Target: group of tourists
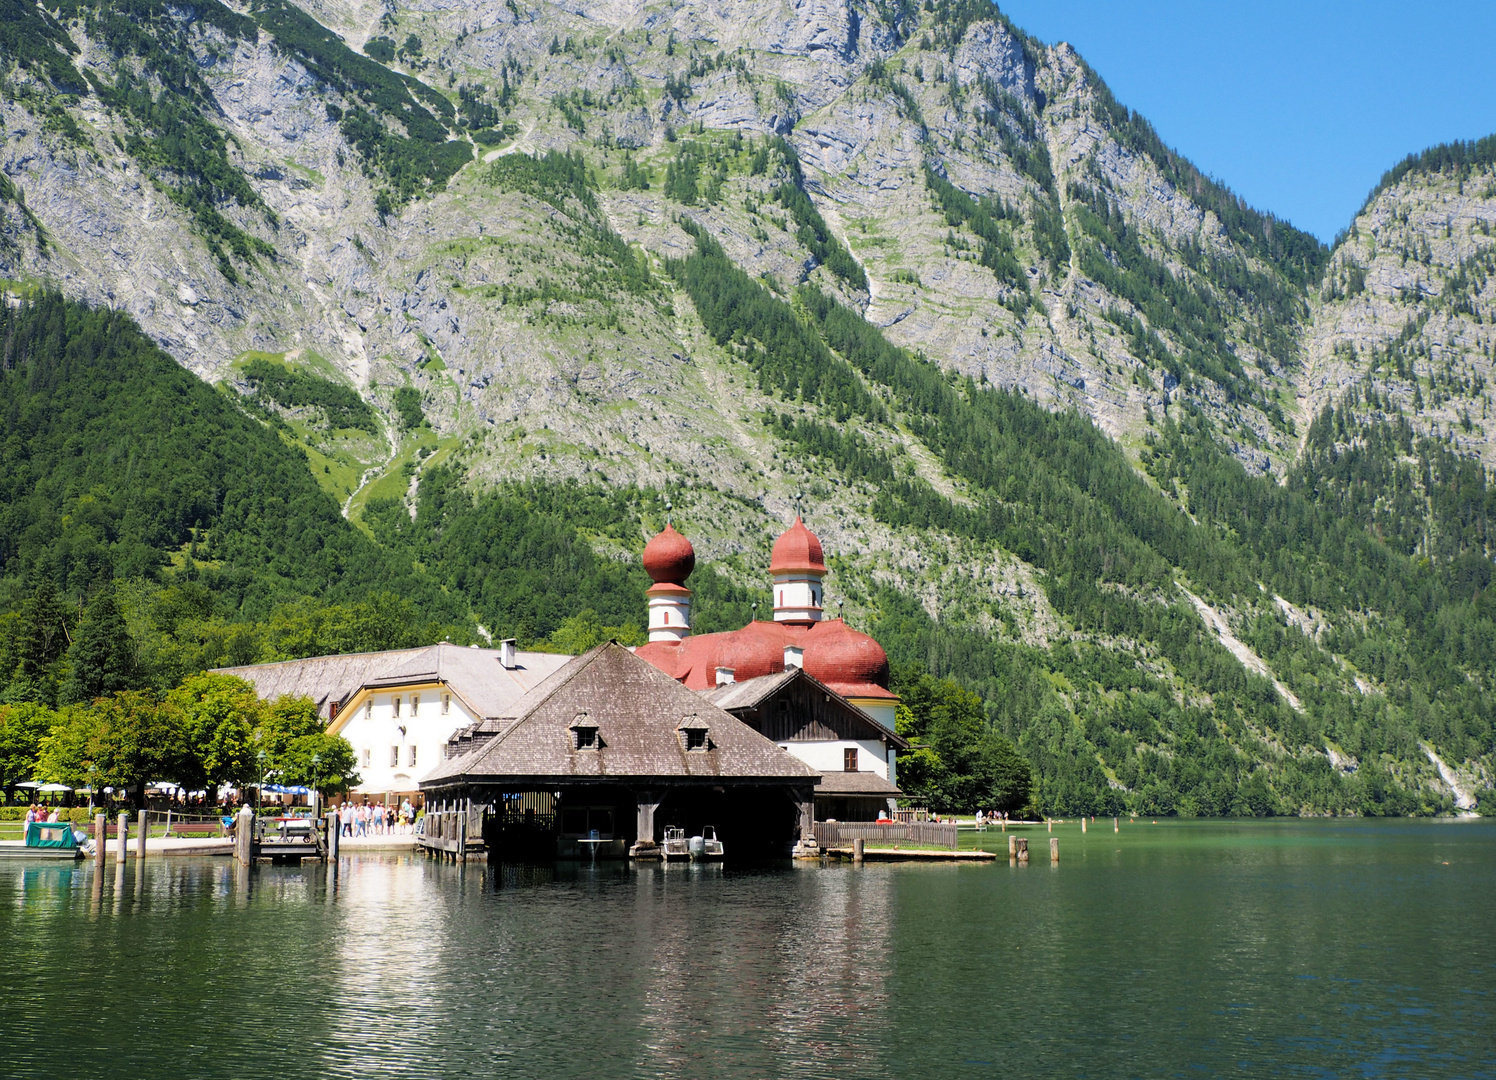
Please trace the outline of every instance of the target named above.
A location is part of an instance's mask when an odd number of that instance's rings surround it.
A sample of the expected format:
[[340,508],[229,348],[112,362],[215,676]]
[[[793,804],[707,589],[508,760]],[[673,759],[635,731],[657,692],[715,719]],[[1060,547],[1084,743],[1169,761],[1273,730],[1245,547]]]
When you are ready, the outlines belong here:
[[59,811],[54,807],[49,809],[38,804],[33,804],[28,807],[24,820],[26,826],[36,822],[56,823],[59,819]]
[[378,803],[370,804],[344,803],[337,811],[341,835],[352,837],[405,834],[413,833],[417,815],[408,798],[398,807]]

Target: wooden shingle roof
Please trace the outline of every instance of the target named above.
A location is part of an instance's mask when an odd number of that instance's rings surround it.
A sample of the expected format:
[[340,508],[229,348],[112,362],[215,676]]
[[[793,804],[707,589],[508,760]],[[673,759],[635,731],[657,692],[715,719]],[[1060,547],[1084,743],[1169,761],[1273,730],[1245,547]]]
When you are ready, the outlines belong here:
[[[438,765],[421,783],[423,790],[468,783],[506,783],[599,780],[641,783],[652,779],[814,784],[820,774],[745,724],[616,643],[610,641],[567,663],[515,704],[508,714],[481,724],[468,749]],[[600,744],[597,749],[577,749],[575,728],[594,727]],[[706,729],[705,749],[687,749],[686,728]]]

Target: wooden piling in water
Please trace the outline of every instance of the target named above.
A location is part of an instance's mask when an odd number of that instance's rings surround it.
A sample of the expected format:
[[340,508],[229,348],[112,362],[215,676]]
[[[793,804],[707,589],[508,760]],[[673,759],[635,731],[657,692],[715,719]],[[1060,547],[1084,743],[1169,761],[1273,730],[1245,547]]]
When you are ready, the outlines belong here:
[[1083,834],[1087,832],[1087,819],[1083,817],[1081,820],[1082,830]]
[[1059,859],[1059,843],[1058,838],[1051,838],[1049,843],[1050,845],[1050,857],[1052,863],[1058,863]]
[[1011,834],[1008,837],[1008,850],[1009,858],[1011,859],[1015,858],[1017,849],[1016,847],[1017,837]]
[[327,812],[326,818],[328,825],[327,858],[335,860],[339,857],[340,839],[340,820],[336,810]]
[[[102,812],[95,814],[94,827],[96,868],[101,874],[104,868],[107,850],[107,836],[106,815]],[[103,878],[99,878],[100,883]]]
[[861,837],[853,839],[853,859],[854,863],[859,864],[863,863],[865,856],[865,840]]
[[1119,818],[1114,815],[1114,833],[1120,832],[1119,825]]
[[1048,832],[1052,833],[1053,829],[1053,819],[1046,819],[1047,828]]
[[149,828],[148,811],[143,809],[139,812],[138,819],[137,854],[137,859],[144,860],[146,853],[146,844]]
[[1026,864],[1029,860],[1028,842],[1027,838],[1017,838],[1015,855],[1017,860],[1020,864]]
[[123,811],[119,814],[117,826],[117,840],[116,859],[121,865],[125,862],[127,855],[128,829],[129,816],[127,812]]

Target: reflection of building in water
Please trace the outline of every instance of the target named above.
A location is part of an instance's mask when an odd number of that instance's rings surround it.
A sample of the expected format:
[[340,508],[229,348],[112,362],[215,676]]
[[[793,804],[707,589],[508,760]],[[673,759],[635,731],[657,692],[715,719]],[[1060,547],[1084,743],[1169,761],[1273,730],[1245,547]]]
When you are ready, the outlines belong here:
[[889,959],[893,948],[893,873],[881,868],[809,870],[752,883],[741,878],[725,883],[714,868],[661,867],[637,872],[631,960],[645,972],[641,1024],[646,1033],[636,1066],[640,1072],[784,1076],[786,1062],[801,1063],[808,1072],[841,1075],[886,1075]]

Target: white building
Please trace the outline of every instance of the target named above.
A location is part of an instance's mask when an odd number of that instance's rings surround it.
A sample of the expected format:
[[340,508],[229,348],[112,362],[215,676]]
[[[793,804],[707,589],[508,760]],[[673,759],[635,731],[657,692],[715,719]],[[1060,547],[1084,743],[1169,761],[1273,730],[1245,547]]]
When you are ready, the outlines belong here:
[[418,793],[419,779],[442,761],[447,741],[454,732],[498,715],[572,657],[565,655],[516,651],[510,641],[498,649],[465,648],[445,643],[414,649],[322,657],[222,670],[252,682],[261,698],[272,699],[286,695],[311,697],[329,723],[328,734],[343,735],[353,747],[361,781],[350,794],[368,800],[392,802]]

